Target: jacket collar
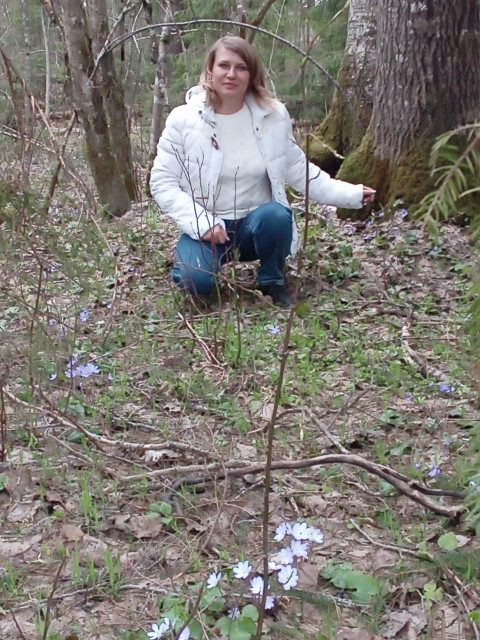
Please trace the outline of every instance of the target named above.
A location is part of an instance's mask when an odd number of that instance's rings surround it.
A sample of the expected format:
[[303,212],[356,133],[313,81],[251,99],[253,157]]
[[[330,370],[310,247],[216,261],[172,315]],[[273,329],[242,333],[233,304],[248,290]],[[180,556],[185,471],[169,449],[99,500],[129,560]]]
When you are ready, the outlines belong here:
[[[185,100],[187,104],[194,108],[205,121],[212,126],[216,126],[216,115],[214,109],[210,106],[206,104],[206,91],[199,85],[193,87],[187,92]],[[273,108],[264,106],[258,103],[254,96],[248,92],[245,97],[245,101],[251,112],[254,124],[261,122],[267,115],[273,111]]]

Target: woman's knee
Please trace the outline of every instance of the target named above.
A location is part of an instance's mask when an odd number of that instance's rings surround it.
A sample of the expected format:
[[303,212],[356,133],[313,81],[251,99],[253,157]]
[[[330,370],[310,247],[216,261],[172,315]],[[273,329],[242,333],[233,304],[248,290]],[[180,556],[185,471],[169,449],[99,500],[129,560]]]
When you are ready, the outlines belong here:
[[209,273],[193,267],[190,265],[184,265],[177,263],[172,270],[171,276],[174,283],[181,289],[188,290],[190,294],[198,296],[205,296],[210,294],[215,288],[215,277],[213,273]]
[[270,202],[263,205],[257,209],[257,215],[258,219],[266,229],[271,229],[272,231],[285,229],[289,229],[292,223],[292,214],[290,209],[278,202]]

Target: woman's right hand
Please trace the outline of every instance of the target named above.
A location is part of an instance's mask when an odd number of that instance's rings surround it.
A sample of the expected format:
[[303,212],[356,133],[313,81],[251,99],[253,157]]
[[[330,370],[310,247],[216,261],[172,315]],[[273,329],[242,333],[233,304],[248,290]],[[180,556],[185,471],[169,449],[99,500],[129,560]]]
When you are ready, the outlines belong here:
[[228,234],[221,224],[216,224],[203,235],[201,239],[203,241],[207,241],[213,244],[225,244],[228,240]]

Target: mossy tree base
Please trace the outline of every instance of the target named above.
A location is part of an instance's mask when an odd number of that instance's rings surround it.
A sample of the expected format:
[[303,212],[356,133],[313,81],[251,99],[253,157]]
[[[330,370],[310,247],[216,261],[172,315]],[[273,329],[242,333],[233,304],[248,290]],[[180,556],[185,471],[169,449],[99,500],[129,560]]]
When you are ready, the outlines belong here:
[[[404,207],[417,206],[426,194],[432,191],[435,184],[429,168],[430,149],[434,141],[433,138],[418,139],[397,158],[389,159],[382,159],[378,157],[369,132],[367,132],[358,148],[346,158],[337,174],[337,178],[353,183],[361,183],[372,187],[377,190],[376,201],[374,207],[384,209],[393,206],[395,202],[401,201]],[[344,209],[337,209],[337,215],[343,219],[364,219],[370,215],[371,207],[358,210]]]

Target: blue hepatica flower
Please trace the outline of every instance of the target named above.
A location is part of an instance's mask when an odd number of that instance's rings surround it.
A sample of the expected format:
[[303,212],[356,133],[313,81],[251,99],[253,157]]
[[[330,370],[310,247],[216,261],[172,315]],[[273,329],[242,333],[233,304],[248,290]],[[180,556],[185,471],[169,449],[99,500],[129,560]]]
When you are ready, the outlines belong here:
[[443,393],[450,393],[454,391],[455,387],[449,383],[439,382],[437,386],[438,386],[439,391]]
[[385,214],[384,211],[380,211],[377,213],[377,217],[379,218],[384,217]]
[[279,326],[275,325],[267,325],[266,328],[270,334],[275,335],[279,334],[281,330]]
[[89,317],[91,312],[90,311],[88,308],[85,308],[80,312],[79,317],[81,322],[85,322],[87,321]]
[[406,218],[408,215],[408,210],[406,209],[401,209],[399,212],[399,213],[402,218]]
[[87,378],[94,374],[100,373],[100,369],[94,362],[90,361],[87,364],[83,365],[82,364],[76,365],[76,359],[72,358],[69,363],[68,367],[65,371],[65,377],[69,379],[76,378],[76,377]]
[[433,478],[441,474],[441,469],[435,464],[433,464],[427,474],[428,477]]

